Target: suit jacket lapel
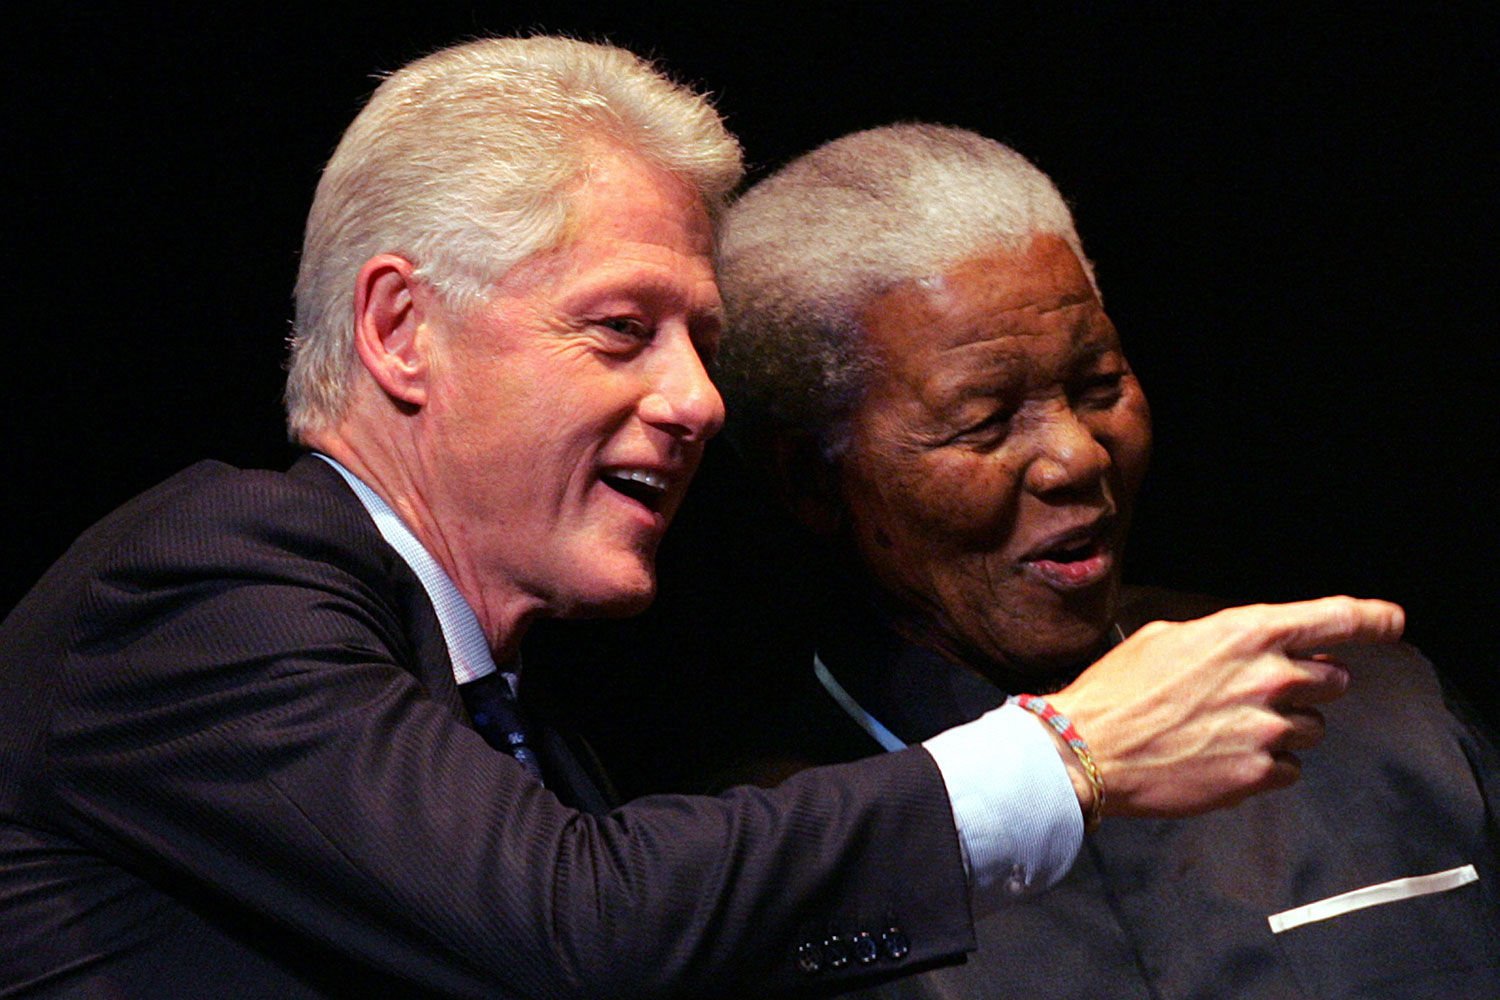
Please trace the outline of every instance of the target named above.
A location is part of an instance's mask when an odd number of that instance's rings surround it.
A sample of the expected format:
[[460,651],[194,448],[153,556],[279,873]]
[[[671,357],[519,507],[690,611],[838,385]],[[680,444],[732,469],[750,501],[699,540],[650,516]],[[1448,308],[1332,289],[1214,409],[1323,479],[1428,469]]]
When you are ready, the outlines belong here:
[[592,747],[581,735],[567,734],[538,720],[535,725],[539,747],[538,752],[547,786],[565,804],[592,814],[603,815],[619,804],[620,799]]
[[[467,725],[471,725],[456,683],[449,652],[429,596],[405,560],[386,543],[358,499],[335,470],[322,460],[307,454],[291,469],[291,475],[325,485],[347,501],[367,531],[369,547],[381,554],[397,615],[405,625],[405,638],[411,647],[405,665],[434,699],[445,706]],[[591,747],[579,736],[566,735],[545,723],[534,710],[528,714],[547,786],[567,804],[598,815],[607,812],[620,801]]]
[[357,520],[371,550],[378,553],[384,569],[394,610],[404,627],[404,638],[410,646],[403,665],[422,685],[433,699],[446,707],[467,724],[467,718],[453,673],[452,662],[431,601],[419,580],[404,560],[381,536],[363,505],[335,469],[314,455],[303,455],[288,472],[291,476],[323,485],[347,504]]

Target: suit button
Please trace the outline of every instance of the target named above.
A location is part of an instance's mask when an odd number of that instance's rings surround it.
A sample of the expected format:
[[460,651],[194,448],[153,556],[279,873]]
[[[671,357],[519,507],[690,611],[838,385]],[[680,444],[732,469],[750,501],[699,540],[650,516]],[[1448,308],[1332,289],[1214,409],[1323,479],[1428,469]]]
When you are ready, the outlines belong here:
[[870,964],[878,959],[880,952],[880,948],[874,937],[867,932],[860,932],[852,936],[850,942],[853,955],[858,963],[864,965]]
[[799,970],[808,975],[814,975],[822,971],[822,950],[816,943],[807,942],[798,947],[796,954],[796,964]]
[[839,935],[833,935],[823,941],[823,956],[828,969],[841,969],[849,965],[853,958],[854,953],[852,943],[846,938]]
[[880,938],[880,946],[887,958],[898,961],[904,958],[910,951],[910,943],[908,937],[899,928],[891,927],[881,933]]

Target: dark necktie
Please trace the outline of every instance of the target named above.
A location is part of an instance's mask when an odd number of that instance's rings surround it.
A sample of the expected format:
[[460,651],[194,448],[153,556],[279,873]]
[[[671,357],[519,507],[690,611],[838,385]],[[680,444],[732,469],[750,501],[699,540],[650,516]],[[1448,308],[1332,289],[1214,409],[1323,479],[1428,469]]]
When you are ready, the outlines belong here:
[[476,729],[491,746],[514,757],[538,782],[543,783],[540,763],[507,680],[497,671],[459,685],[459,690]]

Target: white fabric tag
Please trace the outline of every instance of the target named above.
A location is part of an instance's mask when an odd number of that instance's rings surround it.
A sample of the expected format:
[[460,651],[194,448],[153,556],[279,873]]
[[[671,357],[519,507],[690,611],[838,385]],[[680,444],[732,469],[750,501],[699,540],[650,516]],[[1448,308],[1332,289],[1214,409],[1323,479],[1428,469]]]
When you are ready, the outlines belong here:
[[1277,934],[1305,924],[1321,921],[1364,908],[1440,892],[1448,891],[1477,880],[1477,873],[1472,863],[1454,869],[1422,876],[1407,877],[1365,887],[1320,900],[1269,916],[1268,921],[1272,932]]

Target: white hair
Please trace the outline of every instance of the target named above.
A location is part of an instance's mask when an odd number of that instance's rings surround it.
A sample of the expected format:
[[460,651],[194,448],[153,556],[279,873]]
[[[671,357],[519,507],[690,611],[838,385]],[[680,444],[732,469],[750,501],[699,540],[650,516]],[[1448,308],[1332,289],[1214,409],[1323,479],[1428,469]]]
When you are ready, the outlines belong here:
[[859,330],[858,315],[874,298],[902,283],[943,274],[965,260],[992,249],[1024,250],[1036,234],[1054,234],[1067,242],[1094,281],[1067,205],[1051,180],[1015,150],[967,130],[927,124],[902,124],[853,133],[808,152],[750,189],[725,211],[720,231],[716,265],[729,323],[714,372],[728,403],[733,437],[753,455],[778,428],[813,432],[830,455],[843,448],[843,424],[860,395],[873,362]]
[[450,307],[464,310],[481,301],[492,284],[515,265],[566,240],[573,190],[603,146],[620,148],[674,174],[698,191],[711,212],[716,212],[743,175],[740,148],[705,97],[668,79],[648,62],[623,49],[564,38],[539,36],[475,41],[438,51],[386,77],[345,133],[322,175],[307,224],[296,290],[296,310],[286,395],[289,431],[295,439],[336,422],[348,403],[356,365],[352,342],[354,283],[359,270],[370,257],[386,251],[407,258]]

